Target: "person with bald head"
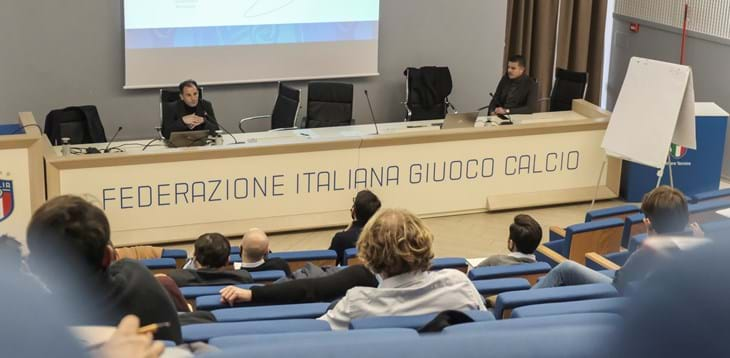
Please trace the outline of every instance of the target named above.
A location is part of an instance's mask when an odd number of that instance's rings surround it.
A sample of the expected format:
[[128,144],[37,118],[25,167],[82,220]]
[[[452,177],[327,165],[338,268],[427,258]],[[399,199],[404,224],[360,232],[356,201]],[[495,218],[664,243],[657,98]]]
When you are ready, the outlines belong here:
[[241,257],[242,259],[241,268],[249,272],[253,272],[273,270],[280,270],[285,272],[287,277],[291,277],[291,270],[288,264],[285,260],[278,258],[268,258],[269,248],[269,240],[267,234],[262,230],[257,228],[253,228],[244,233],[241,243]]

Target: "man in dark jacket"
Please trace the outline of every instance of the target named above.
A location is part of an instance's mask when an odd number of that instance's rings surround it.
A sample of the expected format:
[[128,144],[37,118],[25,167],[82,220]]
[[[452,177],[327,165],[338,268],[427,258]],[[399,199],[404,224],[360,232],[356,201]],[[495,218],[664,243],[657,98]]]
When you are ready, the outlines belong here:
[[77,306],[79,312],[85,313],[85,317],[77,317],[79,325],[103,325],[116,326],[124,316],[132,314],[138,317],[142,325],[169,322],[170,327],[160,328],[155,335],[156,339],[174,341],[178,343],[182,341],[179,319],[171,299],[146,267],[133,260],[120,260],[115,262],[115,252],[110,239],[110,225],[103,211],[80,197],[67,195],[53,198],[40,207],[32,217],[27,230],[27,242],[30,252],[29,261],[33,272],[39,276],[52,292],[53,298]]
[[207,233],[199,237],[194,244],[194,255],[192,267],[180,270],[171,271],[166,275],[174,280],[178,287],[204,285],[231,285],[249,283],[253,282],[251,275],[245,270],[227,270],[230,252],[230,242],[226,237],[218,233]]
[[492,115],[531,114],[537,111],[537,83],[526,74],[526,65],[525,58],[520,55],[514,55],[509,58],[507,72],[500,81],[490,103],[489,112]]
[[241,268],[246,271],[253,272],[276,270],[284,271],[287,277],[291,277],[292,272],[287,261],[280,258],[269,258],[268,255],[270,251],[269,246],[269,239],[267,235],[263,230],[256,228],[252,228],[245,233],[242,239],[240,247],[241,249]]
[[193,80],[186,80],[179,84],[180,97],[179,101],[171,103],[163,103],[167,110],[163,112],[162,133],[165,138],[169,139],[172,132],[188,131],[207,130],[214,131],[219,129],[213,108],[210,102],[200,98],[200,92],[197,83]]
[[345,231],[336,233],[331,242],[329,249],[337,252],[337,266],[345,263],[344,251],[355,247],[359,236],[363,228],[367,222],[381,206],[379,198],[373,193],[367,190],[364,190],[357,193],[351,211],[352,222]]

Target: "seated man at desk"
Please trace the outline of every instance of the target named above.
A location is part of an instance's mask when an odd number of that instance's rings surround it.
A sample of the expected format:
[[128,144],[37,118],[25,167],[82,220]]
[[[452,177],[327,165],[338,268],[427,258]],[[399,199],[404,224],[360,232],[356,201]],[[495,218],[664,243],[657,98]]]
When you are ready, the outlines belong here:
[[508,60],[507,72],[500,81],[490,103],[489,110],[490,115],[531,114],[537,111],[537,83],[526,74],[526,65],[525,58],[520,55],[513,55]]
[[168,107],[163,112],[162,133],[165,138],[169,139],[172,132],[200,130],[209,130],[214,131],[219,129],[212,105],[210,102],[200,98],[199,87],[197,83],[193,80],[186,80],[179,84],[180,100],[176,102],[165,104]]

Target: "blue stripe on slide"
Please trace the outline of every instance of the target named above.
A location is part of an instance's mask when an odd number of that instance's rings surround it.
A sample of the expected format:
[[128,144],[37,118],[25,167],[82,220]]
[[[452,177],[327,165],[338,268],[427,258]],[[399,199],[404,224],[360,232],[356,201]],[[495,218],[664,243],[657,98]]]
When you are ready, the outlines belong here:
[[190,28],[144,29],[125,30],[125,45],[127,49],[176,48],[191,47],[233,46],[322,42],[375,40],[378,35],[378,22],[374,21],[360,22],[322,23],[300,24],[286,24],[243,26],[202,27]]

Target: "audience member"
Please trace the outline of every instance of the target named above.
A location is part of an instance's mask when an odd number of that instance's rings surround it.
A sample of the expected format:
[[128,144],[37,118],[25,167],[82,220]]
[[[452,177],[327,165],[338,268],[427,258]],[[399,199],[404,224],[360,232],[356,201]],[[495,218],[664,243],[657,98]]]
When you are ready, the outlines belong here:
[[493,255],[479,263],[478,267],[487,266],[511,265],[515,264],[532,263],[536,262],[536,258],[534,253],[539,245],[542,238],[542,230],[540,224],[529,215],[521,214],[514,217],[514,221],[509,228],[509,235],[507,247],[510,252],[508,255]]
[[[688,243],[660,237],[673,236],[682,236],[689,222],[688,205],[682,191],[666,186],[661,186],[644,195],[641,208],[645,216],[645,222],[650,236],[641,247],[631,255],[621,269],[617,271],[613,279],[598,272],[572,261],[565,261],[554,268],[541,280],[532,289],[595,283],[613,283],[619,291],[623,291],[629,282],[644,279],[660,263],[666,261],[681,247],[687,247]],[[692,229],[700,233],[699,227],[692,223]],[[705,240],[695,239],[695,243],[700,244]]]
[[202,235],[195,241],[194,248],[194,256],[193,263],[194,269],[189,269],[175,270],[167,274],[180,287],[186,286],[207,285],[232,285],[253,282],[250,274],[244,270],[228,270],[227,267],[229,261],[230,249],[230,242],[226,237],[218,233],[208,233]]
[[197,83],[193,80],[187,80],[179,83],[179,101],[169,104],[162,104],[168,106],[168,111],[164,111],[164,117],[162,123],[162,133],[166,140],[170,138],[171,133],[198,130],[205,130],[214,131],[219,129],[218,123],[215,116],[211,102],[200,98],[200,89]]
[[253,228],[244,234],[241,243],[241,257],[242,259],[241,268],[250,272],[255,272],[273,270],[280,270],[285,272],[287,277],[291,276],[291,270],[288,264],[285,260],[278,258],[268,258],[269,248],[269,239],[267,235],[263,230],[257,228]]
[[369,316],[390,315],[416,315],[451,310],[485,309],[482,298],[468,278],[460,271],[449,269],[438,271],[429,271],[430,262],[434,255],[432,249],[433,235],[421,220],[408,211],[399,209],[389,209],[378,212],[365,226],[357,244],[359,256],[370,270],[379,275],[382,279],[378,287],[356,287],[349,290],[343,299],[339,301],[335,307],[320,318],[327,321],[333,329],[346,329],[352,319]]
[[375,194],[368,190],[364,190],[357,193],[350,211],[353,220],[346,230],[341,232],[336,233],[331,242],[329,249],[337,252],[337,259],[336,264],[341,265],[345,263],[344,253],[347,249],[355,247],[359,236],[363,228],[368,221],[377,211],[381,207],[381,203],[379,199]]
[[180,326],[177,314],[169,297],[147,268],[132,260],[115,261],[114,249],[110,239],[110,229],[108,220],[102,210],[79,197],[67,195],[53,198],[40,207],[32,216],[27,232],[27,241],[30,252],[29,261],[33,270],[47,285],[56,298],[77,304],[90,312],[88,317],[80,318],[79,324],[115,325],[126,315],[133,314],[140,318],[143,325],[170,321],[171,327],[160,329],[155,337],[159,339],[181,342]]

